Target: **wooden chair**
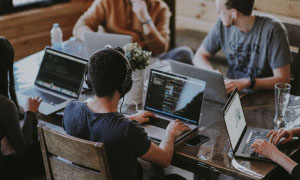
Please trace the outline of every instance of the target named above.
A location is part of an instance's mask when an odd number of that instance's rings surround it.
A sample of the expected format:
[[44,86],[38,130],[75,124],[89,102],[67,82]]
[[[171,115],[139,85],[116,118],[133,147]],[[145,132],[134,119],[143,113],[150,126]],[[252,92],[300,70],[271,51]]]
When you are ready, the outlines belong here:
[[171,49],[175,47],[176,47],[176,34],[175,36],[176,28],[176,23],[175,25],[176,19],[176,0],[164,0],[164,2],[168,5],[170,10],[172,14],[171,18],[170,19],[170,26],[169,24],[170,32],[171,32],[170,35],[170,40],[169,49]]
[[291,64],[291,82],[290,82],[292,87],[291,90],[291,94],[300,96],[300,70],[299,72],[300,64],[300,25],[297,25],[284,22],[284,24],[287,30],[291,53],[292,53],[292,59],[293,57]]
[[103,143],[97,143],[81,139],[64,134],[58,132],[51,129],[43,124],[38,124],[38,131],[43,157],[46,173],[47,180],[103,180],[110,180],[111,178],[109,167]]

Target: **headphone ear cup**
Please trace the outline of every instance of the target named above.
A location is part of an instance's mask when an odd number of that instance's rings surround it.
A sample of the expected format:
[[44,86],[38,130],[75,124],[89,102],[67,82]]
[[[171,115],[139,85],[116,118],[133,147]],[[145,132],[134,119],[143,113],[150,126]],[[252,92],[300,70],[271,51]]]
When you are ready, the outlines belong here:
[[127,73],[125,78],[121,86],[118,91],[119,91],[121,97],[124,97],[126,93],[128,93],[132,87],[133,81],[131,75],[131,73]]
[[84,73],[85,82],[90,90],[91,88],[92,90],[92,85],[89,75],[88,70],[86,65],[85,75]]

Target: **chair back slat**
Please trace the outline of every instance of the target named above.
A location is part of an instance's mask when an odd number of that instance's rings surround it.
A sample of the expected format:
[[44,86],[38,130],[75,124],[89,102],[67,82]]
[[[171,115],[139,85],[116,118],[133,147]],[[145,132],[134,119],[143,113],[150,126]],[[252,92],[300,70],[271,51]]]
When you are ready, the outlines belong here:
[[[109,169],[108,163],[103,143],[97,142],[98,143],[85,140],[64,134],[58,132],[48,127],[43,124],[38,124],[38,132],[40,137],[44,163],[48,180],[53,179],[65,179],[60,177],[70,176],[74,176],[72,179],[83,176],[89,177],[92,179],[111,179]],[[73,170],[77,170],[77,175]],[[82,179],[88,179],[87,177]]]
[[97,179],[106,180],[102,177],[101,179],[101,174],[102,173],[91,170],[90,170],[74,165],[70,162],[65,162],[55,157],[50,157],[49,159],[50,161],[52,174],[54,179],[61,179],[70,180],[68,179],[77,180],[93,180]]

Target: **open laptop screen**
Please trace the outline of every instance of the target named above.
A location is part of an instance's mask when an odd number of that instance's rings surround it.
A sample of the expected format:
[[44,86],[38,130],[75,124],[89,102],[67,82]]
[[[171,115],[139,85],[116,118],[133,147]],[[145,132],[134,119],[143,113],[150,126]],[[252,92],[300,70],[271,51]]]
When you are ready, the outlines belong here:
[[233,150],[235,150],[246,126],[246,122],[243,111],[238,92],[235,90],[229,100],[225,107],[224,112],[224,116],[225,122]]
[[152,69],[150,73],[150,77],[149,81],[145,107],[144,109],[164,115],[169,117],[178,119],[194,124],[198,125],[201,109],[205,87],[205,82],[200,80],[191,78],[169,73],[164,72]]
[[35,84],[46,88],[66,95],[71,97],[78,98],[81,89],[81,85],[83,82],[85,67],[87,62],[85,60],[56,51],[47,48],[38,74],[36,79]]

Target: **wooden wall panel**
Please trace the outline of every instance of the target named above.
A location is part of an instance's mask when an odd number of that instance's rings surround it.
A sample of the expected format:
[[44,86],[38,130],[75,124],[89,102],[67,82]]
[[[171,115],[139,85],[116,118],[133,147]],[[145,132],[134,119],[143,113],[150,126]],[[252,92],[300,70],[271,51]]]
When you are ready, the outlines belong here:
[[264,12],[278,15],[285,16],[289,17],[296,18],[300,19],[300,0],[256,0],[255,3],[255,10],[263,11]]
[[73,0],[67,3],[59,4],[42,8],[34,9],[7,15],[0,16],[0,35],[7,37],[11,42],[15,49],[15,60],[18,60],[31,54],[41,50],[47,45],[50,45],[50,32],[53,23],[59,23],[62,29],[63,33],[63,39],[66,40],[72,36],[72,30],[77,20],[90,5],[94,0]]
[[[176,19],[177,29],[189,29],[208,33],[210,29],[211,29],[218,17],[216,10],[215,0],[176,0],[176,12],[177,10]],[[300,24],[300,0],[256,0],[254,9],[257,13],[264,14],[270,14],[275,16],[281,20],[295,24]]]

